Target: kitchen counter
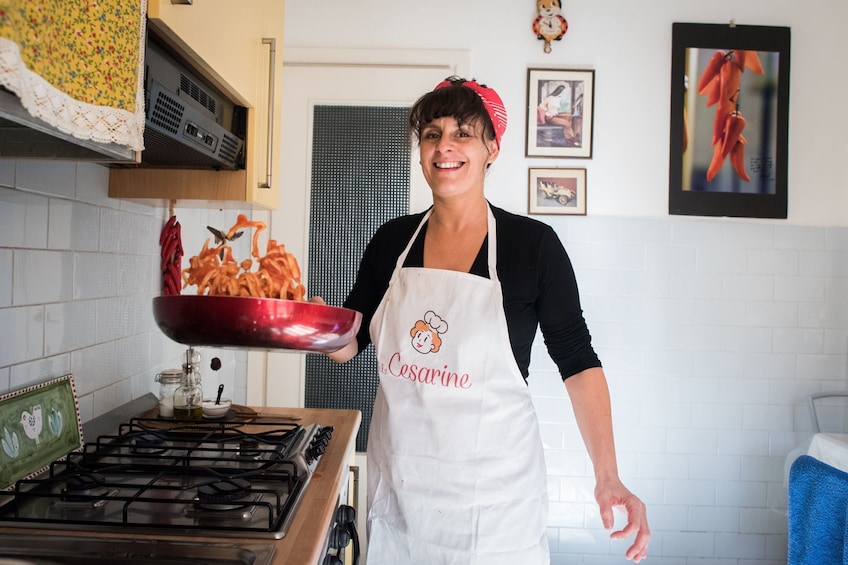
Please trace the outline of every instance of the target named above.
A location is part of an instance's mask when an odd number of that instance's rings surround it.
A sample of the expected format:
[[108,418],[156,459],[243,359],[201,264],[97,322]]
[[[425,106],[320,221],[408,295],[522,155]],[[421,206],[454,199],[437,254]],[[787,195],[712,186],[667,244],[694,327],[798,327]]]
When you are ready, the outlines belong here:
[[[277,419],[290,417],[298,423],[308,424],[315,423],[334,428],[333,436],[319,462],[300,502],[285,537],[279,540],[265,540],[253,539],[238,543],[234,538],[175,535],[151,535],[129,532],[124,535],[116,535],[114,531],[107,532],[69,532],[62,530],[61,535],[66,536],[128,540],[167,540],[225,546],[274,546],[273,565],[319,565],[322,551],[338,502],[339,493],[345,488],[349,475],[349,465],[355,446],[355,440],[361,421],[360,411],[351,410],[260,407],[254,407],[258,422],[264,416],[271,416]],[[45,536],[58,535],[58,531],[41,528],[1,527],[0,540],[12,541],[22,534],[33,534]]]
[[361,412],[353,410],[267,408],[257,408],[258,414],[290,415],[300,417],[303,422],[317,422],[324,426],[332,425],[334,429],[332,439],[320,460],[286,536],[276,543],[275,565],[292,564],[319,564],[320,553],[338,502],[338,494],[348,479],[350,461],[354,451],[356,438],[361,422]]

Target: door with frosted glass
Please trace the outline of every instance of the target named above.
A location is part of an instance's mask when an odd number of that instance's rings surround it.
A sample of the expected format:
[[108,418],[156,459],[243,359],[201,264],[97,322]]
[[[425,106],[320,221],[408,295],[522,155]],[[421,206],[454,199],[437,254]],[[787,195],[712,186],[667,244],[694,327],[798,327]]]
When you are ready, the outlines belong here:
[[[300,259],[309,295],[322,295],[330,305],[341,305],[354,279],[361,254],[372,233],[387,219],[426,208],[430,203],[429,191],[417,164],[417,148],[410,146],[406,131],[406,112],[415,99],[450,74],[462,74],[467,65],[464,53],[441,54],[438,61],[423,65],[419,59],[423,55],[408,54],[415,64],[355,62],[351,63],[297,62],[298,58],[310,59],[303,51],[287,49],[283,73],[282,145],[281,198],[279,210],[273,213],[269,232]],[[364,450],[371,405],[377,386],[376,366],[371,348],[345,365],[338,365],[319,354],[268,353],[263,383],[266,405],[352,408],[363,410],[363,420],[356,450]]]

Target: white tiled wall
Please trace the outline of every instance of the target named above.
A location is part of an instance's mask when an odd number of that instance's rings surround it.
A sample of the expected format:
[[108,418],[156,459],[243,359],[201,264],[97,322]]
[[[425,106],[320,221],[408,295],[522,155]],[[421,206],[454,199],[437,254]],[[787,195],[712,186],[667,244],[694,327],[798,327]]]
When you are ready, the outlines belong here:
[[[848,248],[845,228],[812,228],[742,220],[690,218],[631,219],[588,217],[552,220],[575,265],[585,313],[610,383],[621,477],[647,503],[653,535],[648,562],[675,565],[774,565],[786,563],[785,456],[812,433],[805,400],[808,393],[845,388],[848,316]],[[623,563],[627,543],[607,539],[594,502],[591,469],[563,387],[540,341],[533,356],[530,385],[540,416],[547,456],[551,502],[550,536],[554,565],[610,565]]]
[[[86,163],[0,159],[0,395],[71,372],[74,376],[83,422],[149,392],[159,392],[154,379],[157,370],[180,366],[185,348],[165,337],[153,323],[151,299],[159,293],[159,232],[170,211],[108,198],[108,168]],[[238,403],[245,403],[246,354],[242,352],[201,348],[204,388],[214,392],[222,382],[229,397]],[[184,265],[190,255],[196,254],[208,235],[206,225],[229,228],[239,210],[191,209],[178,206],[175,211],[183,229]],[[208,361],[216,355],[224,364],[217,373],[208,368]],[[267,213],[244,212],[267,221]]]
[[[653,535],[649,562],[673,565],[785,565],[786,539],[784,464],[786,455],[811,433],[804,398],[812,392],[845,388],[848,335],[846,288],[848,229],[790,226],[777,222],[678,217],[645,219],[590,217],[550,217],[575,265],[587,319],[610,382],[621,476],[647,502]],[[176,365],[184,348],[165,338],[153,324],[150,301],[157,293],[158,234],[168,211],[107,199],[108,170],[97,165],[0,160],[0,394],[70,372],[75,374],[84,421],[155,388],[155,370]],[[592,498],[592,472],[560,379],[540,342],[533,358],[531,384],[547,449],[551,501],[550,536],[554,565],[608,565],[624,563],[625,542],[608,540]],[[196,253],[206,236],[205,226],[229,227],[236,211],[177,209],[187,255]],[[204,383],[224,382],[237,402],[244,400],[245,356],[237,351],[204,351],[204,360],[216,354],[225,362],[219,374],[204,370]]]

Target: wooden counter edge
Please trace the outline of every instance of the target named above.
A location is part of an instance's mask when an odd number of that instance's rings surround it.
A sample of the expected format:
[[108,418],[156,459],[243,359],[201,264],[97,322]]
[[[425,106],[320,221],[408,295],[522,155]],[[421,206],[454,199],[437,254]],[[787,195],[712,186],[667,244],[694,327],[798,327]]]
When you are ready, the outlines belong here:
[[276,544],[275,565],[292,564],[319,564],[324,541],[333,519],[338,502],[338,496],[348,478],[348,468],[355,446],[355,441],[361,422],[361,412],[354,410],[270,408],[253,408],[260,414],[286,414],[299,416],[304,423],[317,423],[323,426],[334,426],[334,432],[325,452],[321,457],[285,537]]

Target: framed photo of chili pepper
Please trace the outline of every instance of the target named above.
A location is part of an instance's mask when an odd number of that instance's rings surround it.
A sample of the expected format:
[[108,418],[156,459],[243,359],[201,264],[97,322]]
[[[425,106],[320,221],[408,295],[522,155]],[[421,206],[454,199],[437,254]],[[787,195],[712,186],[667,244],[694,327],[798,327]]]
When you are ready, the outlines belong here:
[[528,214],[586,215],[586,168],[529,168],[528,195]]
[[594,70],[531,69],[528,72],[528,107],[526,141],[526,157],[558,157],[591,158],[594,108]]
[[669,193],[669,214],[685,215],[772,218],[787,218],[788,99],[789,95],[790,27],[674,23],[672,37]]

